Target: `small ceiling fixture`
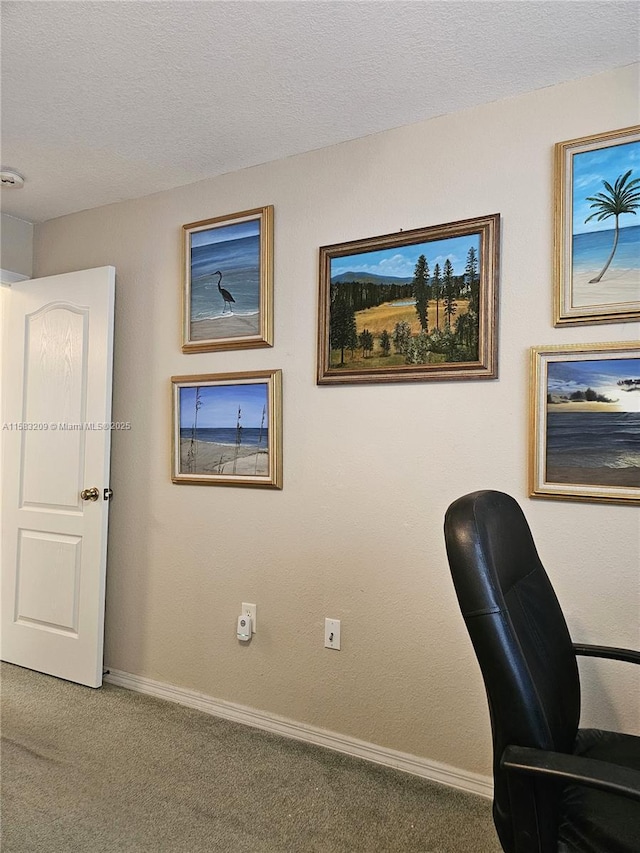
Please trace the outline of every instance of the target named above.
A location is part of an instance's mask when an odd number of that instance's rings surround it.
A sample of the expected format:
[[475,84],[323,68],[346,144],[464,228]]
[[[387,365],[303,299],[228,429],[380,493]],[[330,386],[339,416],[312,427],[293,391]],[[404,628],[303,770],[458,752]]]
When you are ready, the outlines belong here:
[[24,184],[24,178],[16,172],[10,169],[2,169],[0,172],[0,183],[3,188],[7,188],[20,189]]

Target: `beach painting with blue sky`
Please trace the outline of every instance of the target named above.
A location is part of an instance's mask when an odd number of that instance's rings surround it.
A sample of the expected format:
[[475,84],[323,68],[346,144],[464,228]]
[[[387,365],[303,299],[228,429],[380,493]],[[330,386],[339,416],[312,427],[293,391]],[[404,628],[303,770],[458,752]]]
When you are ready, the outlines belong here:
[[183,226],[185,264],[184,273],[184,333],[183,350],[199,351],[269,345],[271,282],[271,208],[262,209]]
[[320,248],[320,329],[319,382],[385,381],[434,378],[444,378],[444,373],[466,372],[469,377],[493,374],[494,363],[493,312],[497,282],[497,253],[499,218],[498,214],[487,217]]
[[280,439],[280,397],[281,371],[262,372],[211,375],[195,377],[173,377],[174,421],[174,482],[197,482],[245,485],[273,485],[279,479],[277,462],[279,458],[278,443]]
[[640,131],[636,128],[621,135],[605,134],[584,142],[559,143],[566,205],[563,233],[564,250],[561,262],[564,266],[566,293],[562,302],[567,310],[559,314],[599,321],[635,319],[640,311]]
[[543,384],[536,393],[544,430],[538,437],[542,480],[546,485],[577,490],[578,494],[595,489],[599,495],[640,499],[640,346],[636,344],[599,344],[592,347],[577,347],[549,350],[534,350],[539,361],[538,374]]

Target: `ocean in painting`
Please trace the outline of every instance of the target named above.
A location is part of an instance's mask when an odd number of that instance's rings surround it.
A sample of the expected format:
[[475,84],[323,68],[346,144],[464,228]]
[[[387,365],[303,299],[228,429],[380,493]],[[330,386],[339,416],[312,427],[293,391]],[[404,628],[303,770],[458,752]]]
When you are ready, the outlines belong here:
[[[215,444],[234,446],[236,443],[236,426],[225,428],[198,428],[196,431],[196,440]],[[257,428],[243,427],[241,431],[241,443],[243,447],[261,447],[266,448],[268,443],[268,429],[265,427],[261,429]],[[181,428],[180,433],[181,439],[190,441],[192,437],[192,428]]]
[[218,270],[222,273],[221,287],[229,291],[236,301],[231,306],[232,313],[240,315],[250,315],[259,313],[260,279],[259,263],[260,251],[260,235],[252,235],[240,239],[230,240],[193,247],[191,251],[191,320],[214,319],[230,312],[217,288],[218,276],[212,274]]
[[[615,229],[575,234],[573,238],[573,272],[580,272],[594,270],[599,271],[604,266],[613,246],[615,235]],[[620,228],[619,241],[610,269],[640,269],[640,225]]]
[[636,485],[640,488],[640,412],[553,412],[551,406],[547,413],[547,466],[592,469],[604,468],[613,469],[638,468],[638,481]]

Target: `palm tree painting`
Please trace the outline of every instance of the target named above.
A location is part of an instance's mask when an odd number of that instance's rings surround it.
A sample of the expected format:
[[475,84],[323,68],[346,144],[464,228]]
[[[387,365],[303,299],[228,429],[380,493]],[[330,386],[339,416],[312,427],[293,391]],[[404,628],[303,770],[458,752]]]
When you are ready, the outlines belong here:
[[640,314],[640,164],[640,127],[558,144],[557,151],[562,157],[559,192],[566,193],[566,206],[562,228],[562,245],[559,320],[588,322],[633,319]]
[[625,174],[618,177],[613,186],[607,181],[603,181],[606,192],[600,192],[593,196],[587,197],[587,201],[591,202],[590,208],[597,208],[584,222],[588,222],[594,218],[601,222],[613,216],[615,217],[615,230],[613,246],[610,254],[602,270],[595,278],[591,279],[589,283],[596,283],[600,281],[611,264],[618,245],[620,232],[619,223],[620,215],[629,213],[635,215],[637,210],[640,206],[640,178],[629,180],[633,170],[629,169]]

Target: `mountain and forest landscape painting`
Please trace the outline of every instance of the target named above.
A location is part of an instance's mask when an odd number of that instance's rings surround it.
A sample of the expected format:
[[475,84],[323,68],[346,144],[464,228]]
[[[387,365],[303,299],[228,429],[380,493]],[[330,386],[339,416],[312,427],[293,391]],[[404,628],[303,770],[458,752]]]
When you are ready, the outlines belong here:
[[546,434],[546,482],[640,489],[640,356],[558,361],[549,361],[547,368]]
[[481,272],[481,234],[477,232],[334,257],[330,259],[329,368],[337,370],[392,368],[404,365],[439,365],[447,363],[477,362],[479,358],[480,304]]
[[572,185],[572,305],[577,308],[592,306],[611,306],[640,303],[640,162],[640,141],[631,141],[576,153],[572,157],[573,180]]

